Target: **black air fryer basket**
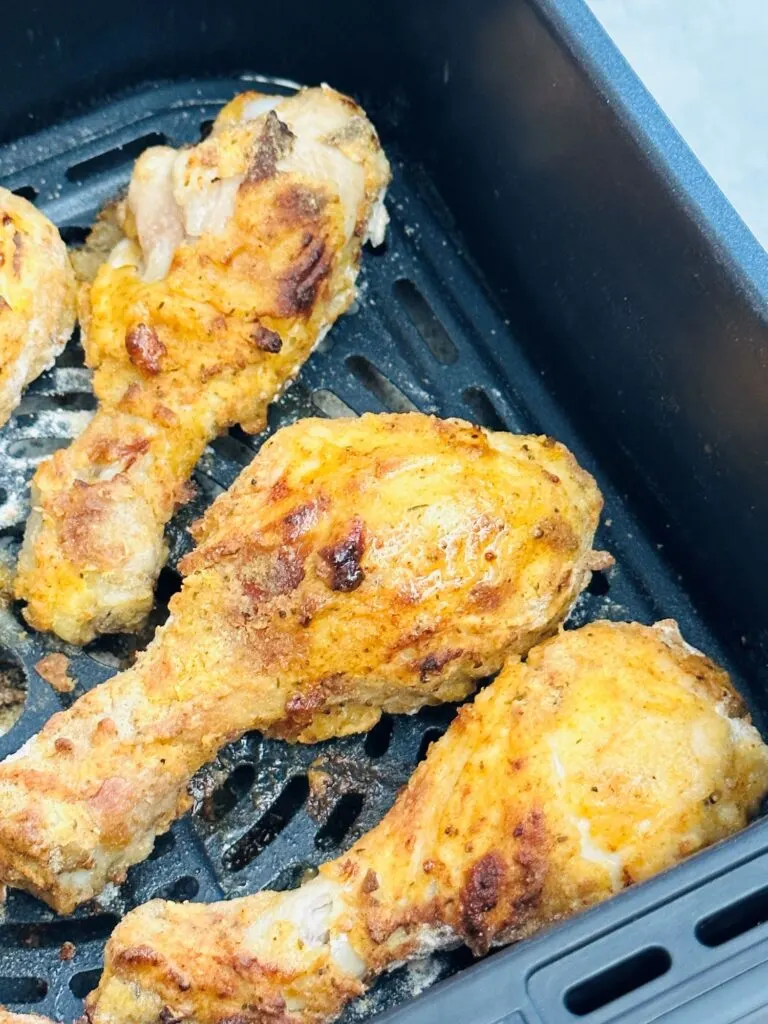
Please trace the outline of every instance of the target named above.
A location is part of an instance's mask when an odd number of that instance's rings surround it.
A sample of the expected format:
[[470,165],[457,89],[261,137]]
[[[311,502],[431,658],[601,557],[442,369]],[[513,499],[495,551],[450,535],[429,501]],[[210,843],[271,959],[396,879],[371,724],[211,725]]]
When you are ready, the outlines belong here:
[[[384,250],[365,253],[359,308],[339,322],[270,416],[269,432],[301,416],[417,409],[473,419],[490,427],[556,435],[596,475],[607,501],[599,542],[617,557],[617,568],[595,579],[570,620],[678,618],[686,638],[726,664],[764,732],[768,707],[768,536],[763,513],[768,507],[768,259],[639,84],[580,0],[328,0],[259,5],[235,0],[116,4],[85,0],[62,4],[33,0],[4,11],[0,47],[0,181],[49,213],[70,244],[80,244],[98,208],[126,184],[132,160],[149,144],[196,142],[227,98],[247,87],[289,92],[293,82],[327,82],[358,97],[379,129],[395,172],[388,205],[393,220]],[[344,1019],[357,1022],[389,1008],[386,1021],[531,1024],[765,1021],[768,1013],[768,827],[764,818],[727,842],[555,929],[473,965],[466,951],[443,954],[385,977]],[[370,734],[305,749],[250,735],[226,750],[198,782],[198,809],[158,840],[152,858],[132,870],[126,884],[64,920],[24,893],[10,892],[0,924],[0,1004],[72,1021],[98,979],[104,943],[122,912],[154,896],[207,900],[294,885],[378,820],[454,711],[439,707],[408,718],[384,718]],[[34,384],[0,439],[0,545],[15,556],[26,510],[25,484],[39,459],[69,442],[94,404],[79,348],[72,343],[53,369]],[[0,669],[28,694],[20,720],[0,741],[0,757],[14,750],[54,712],[128,662],[139,640],[104,638],[81,651],[29,631],[13,606],[0,614]],[[237,430],[211,445],[196,473],[199,497],[170,524],[172,560],[161,576],[155,624],[179,581],[174,565],[190,544],[185,528],[251,459],[262,441]],[[77,690],[57,695],[33,667],[51,649],[70,654]],[[320,754],[334,765],[334,799],[321,809],[308,802],[307,768]],[[77,946],[73,960],[59,957],[65,940]]]

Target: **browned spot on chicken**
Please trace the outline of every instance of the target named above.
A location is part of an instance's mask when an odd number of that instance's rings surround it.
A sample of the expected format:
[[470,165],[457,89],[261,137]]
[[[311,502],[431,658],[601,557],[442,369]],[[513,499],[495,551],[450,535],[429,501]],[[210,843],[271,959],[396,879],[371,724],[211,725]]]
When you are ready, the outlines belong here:
[[39,675],[58,692],[69,693],[74,689],[75,683],[68,673],[69,665],[69,659],[62,653],[52,653],[42,658],[36,663],[35,668]]
[[191,980],[185,975],[169,965],[160,953],[148,945],[139,945],[116,950],[112,961],[117,966],[123,965],[132,966],[164,967],[167,972],[167,977],[182,991],[188,991],[191,986]]
[[23,239],[21,234],[19,231],[15,231],[13,237],[14,255],[13,253],[12,264],[14,274],[18,277],[20,275],[23,246]]
[[90,485],[83,481],[76,480],[69,494],[64,496],[57,509],[61,519],[61,538],[62,546],[69,557],[87,559],[98,564],[106,564],[111,559],[114,549],[114,543],[106,536],[102,536],[101,525],[107,517],[109,505],[108,495],[112,481],[106,481],[99,484]]
[[[89,805],[103,817],[105,821],[120,822],[124,813],[130,808],[132,787],[130,782],[120,777],[111,777],[103,782],[94,796],[90,798]],[[126,821],[121,824],[127,827]]]
[[285,708],[286,716],[292,720],[296,720],[305,725],[316,712],[324,706],[326,698],[320,686],[313,686],[304,691],[293,695],[286,703]]
[[420,626],[401,635],[392,646],[391,651],[393,653],[413,647],[435,635],[437,631],[437,627],[432,624]]
[[249,336],[259,350],[273,354],[279,353],[282,348],[282,341],[278,333],[265,327],[260,324],[256,324],[251,332]]
[[243,580],[243,590],[252,601],[259,602],[293,592],[303,580],[305,573],[303,556],[295,548],[285,547],[279,549],[260,574],[254,578]]
[[99,720],[94,731],[94,739],[96,742],[115,738],[118,734],[117,726],[113,719],[109,717],[104,717]]
[[[291,492],[285,476],[280,476],[271,487],[269,493],[269,500],[272,502],[277,502],[282,500],[288,496]],[[256,483],[255,479],[252,484]]]
[[315,527],[323,514],[327,510],[329,503],[325,497],[320,496],[298,506],[283,518],[283,534],[286,540],[290,542],[295,541]]
[[96,439],[89,449],[89,455],[92,461],[96,464],[112,465],[118,462],[123,462],[123,469],[129,468],[138,458],[149,450],[150,440],[146,437],[138,437],[128,440],[122,440],[116,437],[102,436]]
[[311,238],[278,283],[277,304],[278,315],[284,317],[307,315],[314,306],[320,286],[330,273],[332,261],[323,238]]
[[497,906],[505,879],[507,869],[504,861],[500,854],[492,851],[483,856],[469,868],[460,898],[461,913],[466,942],[473,951],[485,951],[489,943],[488,926],[485,916]]
[[320,550],[319,574],[332,591],[350,592],[355,590],[363,583],[364,576],[361,561],[365,548],[365,526],[357,515],[352,521],[346,535],[336,543]]
[[379,882],[377,874],[373,869],[369,869],[366,874],[362,882],[361,887],[362,892],[369,893],[376,891],[379,887]]
[[54,743],[54,748],[58,753],[67,754],[71,753],[74,749],[74,744],[70,739],[63,737],[58,737]]
[[125,346],[131,363],[144,373],[154,376],[160,372],[163,359],[167,353],[167,349],[158,336],[154,328],[143,323],[139,323],[127,330],[125,338]]
[[[318,216],[324,209],[327,203],[326,193],[320,188],[292,183],[282,190],[276,198],[276,206],[281,220],[287,225],[298,225],[312,221],[317,221]],[[311,233],[307,232],[302,242],[306,246],[312,238]]]
[[268,112],[260,134],[255,141],[243,184],[252,184],[266,179],[275,175],[278,162],[290,152],[296,138],[286,124],[282,122],[274,110]]
[[199,378],[201,383],[205,383],[224,372],[226,370],[226,366],[221,363],[215,363],[202,366],[199,373]]
[[520,893],[515,902],[515,910],[521,918],[533,911],[541,900],[549,862],[549,844],[545,830],[543,812],[537,808],[533,808],[513,830],[513,836],[519,841],[514,859],[521,871]]
[[163,404],[157,404],[154,409],[154,418],[163,425],[169,427],[175,426],[179,422],[175,412],[167,406]]
[[452,661],[458,658],[462,655],[463,651],[459,649],[450,649],[445,651],[428,655],[419,665],[419,674],[422,682],[426,682],[430,676],[439,671]]
[[534,528],[533,534],[536,539],[542,539],[554,550],[568,553],[578,550],[579,540],[571,524],[561,516],[553,514],[540,521]]
[[472,587],[470,593],[470,597],[475,605],[479,608],[486,611],[492,611],[496,609],[501,605],[503,598],[502,590],[498,587],[486,582],[481,582]]
[[[11,309],[10,305],[4,297],[0,295],[0,313]],[[0,266],[2,266],[2,261],[0,261]]]

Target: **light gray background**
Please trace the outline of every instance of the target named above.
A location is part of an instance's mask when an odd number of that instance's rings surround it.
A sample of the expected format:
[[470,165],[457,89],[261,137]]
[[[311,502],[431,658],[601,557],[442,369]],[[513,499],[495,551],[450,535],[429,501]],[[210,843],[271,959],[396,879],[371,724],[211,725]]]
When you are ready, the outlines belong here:
[[588,4],[673,123],[763,246],[768,248],[768,0],[587,0]]

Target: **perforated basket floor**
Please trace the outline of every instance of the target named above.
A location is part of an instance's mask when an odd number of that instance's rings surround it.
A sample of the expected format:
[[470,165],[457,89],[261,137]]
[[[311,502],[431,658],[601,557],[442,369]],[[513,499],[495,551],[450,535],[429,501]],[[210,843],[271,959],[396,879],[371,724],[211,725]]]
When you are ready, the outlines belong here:
[[[570,620],[576,625],[590,618],[678,618],[691,641],[727,661],[704,630],[654,544],[648,543],[557,408],[469,265],[443,211],[418,167],[404,166],[395,146],[388,146],[396,174],[388,203],[393,222],[383,251],[365,253],[359,308],[336,325],[269,418],[271,431],[304,415],[338,416],[370,410],[420,410],[469,418],[493,428],[551,433],[566,442],[598,478],[607,500],[600,543],[617,555],[619,568],[595,579]],[[381,817],[429,744],[445,729],[455,709],[443,707],[408,718],[386,718],[368,735],[311,747],[292,747],[251,734],[222,753],[217,763],[197,780],[198,808],[157,842],[152,859],[131,871],[127,883],[69,919],[56,918],[45,906],[22,893],[10,891],[0,923],[0,1003],[72,1021],[98,977],[104,942],[121,914],[152,897],[206,900],[295,885],[322,860],[338,853]],[[224,101],[259,78],[154,85],[70,123],[0,149],[1,183],[32,199],[60,226],[69,244],[80,244],[98,208],[127,183],[131,162],[145,146],[166,140],[176,145],[197,140]],[[27,508],[26,485],[38,461],[82,430],[94,403],[79,347],[73,340],[55,368],[37,381],[0,437],[0,543],[11,559],[18,550]],[[0,613],[0,668],[16,687],[27,687],[26,704],[18,721],[0,741],[2,757],[34,733],[50,715],[125,665],[143,638],[104,638],[82,651],[28,631],[15,606]],[[185,528],[252,458],[264,439],[235,430],[211,446],[196,473],[199,495],[170,525],[172,557],[161,578],[154,624],[162,620],[165,602],[179,584],[174,565],[190,543]],[[471,960],[461,950],[394,973],[347,1013],[358,1020],[400,1002]],[[73,694],[58,694],[35,672],[36,661],[53,649],[69,654],[77,685]],[[306,768],[320,755],[332,761],[337,784],[324,806],[311,806]],[[66,940],[76,945],[74,959],[61,959],[59,949]]]

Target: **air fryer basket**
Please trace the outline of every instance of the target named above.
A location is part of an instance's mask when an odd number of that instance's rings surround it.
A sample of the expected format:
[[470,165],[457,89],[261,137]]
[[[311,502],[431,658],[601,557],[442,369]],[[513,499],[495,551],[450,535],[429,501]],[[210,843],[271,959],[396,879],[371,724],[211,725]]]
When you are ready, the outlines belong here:
[[[302,36],[296,42],[296,73],[356,91],[381,131],[396,174],[388,202],[393,221],[384,250],[365,252],[358,309],[338,323],[270,416],[269,432],[301,416],[413,409],[466,417],[493,428],[550,433],[565,442],[598,479],[607,501],[599,542],[617,557],[617,568],[594,579],[570,620],[676,617],[688,639],[728,666],[762,728],[766,708],[762,577],[768,556],[758,516],[767,453],[753,422],[766,335],[734,268],[714,259],[705,224],[698,225],[637,143],[637,123],[622,124],[600,95],[607,86],[590,61],[619,81],[626,70],[573,0],[462,4],[404,3],[370,5],[369,22],[379,36],[363,40],[366,17],[344,3],[328,5],[329,27],[317,23],[317,48]],[[453,711],[443,708],[382,721],[370,734],[311,747],[292,747],[251,734],[228,749],[197,781],[198,809],[158,840],[152,859],[132,870],[125,885],[64,920],[24,893],[10,892],[0,926],[0,1002],[71,1021],[98,976],[104,942],[122,912],[154,896],[205,900],[294,885],[378,820]],[[726,843],[564,925],[468,969],[414,1003],[409,997],[472,962],[464,951],[441,955],[386,977],[346,1017],[358,1021],[391,1006],[397,1020],[498,1022],[633,1021],[702,1019],[699,998],[707,992],[707,1020],[734,1020],[758,1006],[768,959],[768,832],[763,821]],[[223,54],[221,32],[191,24],[208,6],[197,0],[186,5],[168,65],[185,79],[148,81],[148,74],[167,75],[149,4],[141,2],[122,47],[111,25],[114,69],[97,55],[92,109],[61,121],[62,112],[90,94],[70,60],[79,45],[57,11],[34,8],[29,19],[41,18],[36,51],[51,70],[49,94],[39,80],[29,81],[32,115],[58,124],[17,141],[24,91],[13,83],[0,153],[0,181],[36,201],[77,245],[100,206],[126,183],[132,159],[149,144],[195,142],[228,97],[245,88],[285,91],[291,83],[250,73],[214,78],[199,75],[241,61],[240,42]],[[80,430],[93,401],[79,348],[71,344],[54,369],[33,385],[0,439],[0,543],[15,556],[25,516],[25,485],[37,462]],[[16,748],[54,712],[128,662],[137,641],[105,637],[81,651],[29,631],[13,606],[0,614],[2,667],[28,687],[23,716],[0,742],[0,757]],[[249,463],[262,440],[235,430],[212,445],[195,474],[199,497],[170,524],[172,558],[161,576],[155,624],[179,581],[174,565],[191,543],[184,527]],[[35,662],[54,649],[71,656],[75,693],[58,695],[35,673]],[[310,797],[306,769],[318,756],[332,763],[337,786],[321,805]],[[214,18],[249,26],[244,4],[223,3]],[[289,72],[286,47],[264,57],[266,69]],[[262,45],[280,38],[280,20],[265,12]],[[103,26],[111,17],[89,0],[76,5]],[[319,16],[296,3],[294,34]],[[386,51],[381,32],[393,45],[388,67],[367,66]],[[104,100],[104,90],[131,82],[131,94]],[[137,24],[146,26],[147,53],[136,47]],[[65,940],[77,946],[73,960],[59,957]]]

